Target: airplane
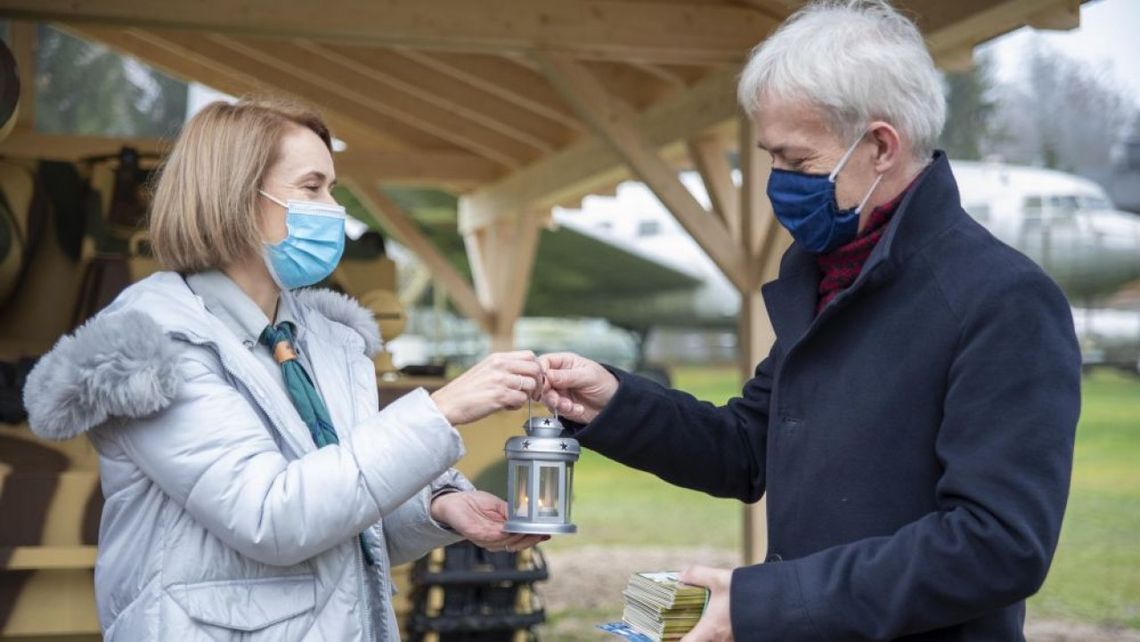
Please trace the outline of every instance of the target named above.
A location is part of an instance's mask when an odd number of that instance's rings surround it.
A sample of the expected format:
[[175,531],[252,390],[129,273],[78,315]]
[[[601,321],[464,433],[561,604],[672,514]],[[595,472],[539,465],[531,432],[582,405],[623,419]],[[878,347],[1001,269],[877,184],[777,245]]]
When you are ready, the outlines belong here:
[[[578,209],[555,209],[554,218],[556,229],[542,233],[534,283],[516,335],[518,345],[548,350],[573,342],[581,331],[573,322],[565,322],[563,333],[536,332],[529,326],[540,322],[532,317],[603,318],[614,326],[613,333],[632,333],[635,354],[619,351],[610,358],[662,376],[662,369],[648,364],[645,351],[650,330],[684,329],[725,334],[736,331],[739,294],[701,249],[641,182],[621,183],[613,196],[587,196]],[[1115,209],[1106,192],[1096,182],[1060,171],[992,162],[952,161],[964,209],[999,239],[1034,259],[1062,288],[1073,304],[1094,309],[1123,286],[1140,278],[1140,216]],[[413,317],[408,337],[401,337],[392,345],[398,362],[403,347],[439,333],[420,332],[414,320],[417,316],[427,318],[423,309]],[[680,179],[698,200],[708,205],[708,198],[697,172],[683,171]],[[1083,332],[1088,364],[1102,362],[1102,351],[1091,331]],[[457,332],[468,335],[467,354],[477,342],[475,329],[462,330],[463,322],[452,319],[442,337]],[[1126,337],[1114,344],[1116,360],[1134,343],[1133,352],[1140,357],[1140,339],[1131,341]],[[720,345],[719,355],[731,355],[733,345]],[[453,352],[449,357],[471,360]],[[619,261],[637,265],[618,267]]]

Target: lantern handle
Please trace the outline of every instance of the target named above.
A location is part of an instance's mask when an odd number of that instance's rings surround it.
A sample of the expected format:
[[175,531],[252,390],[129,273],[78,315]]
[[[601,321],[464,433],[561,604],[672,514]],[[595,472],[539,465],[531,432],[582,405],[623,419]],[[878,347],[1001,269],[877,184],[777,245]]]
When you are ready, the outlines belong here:
[[[545,384],[547,379],[547,375],[544,368],[541,367],[541,362],[539,362],[540,373],[542,378],[541,385],[541,389],[545,390]],[[528,426],[532,416],[532,398],[528,396],[527,408],[528,412]],[[554,419],[557,424],[560,421],[558,408],[556,403],[552,410]]]

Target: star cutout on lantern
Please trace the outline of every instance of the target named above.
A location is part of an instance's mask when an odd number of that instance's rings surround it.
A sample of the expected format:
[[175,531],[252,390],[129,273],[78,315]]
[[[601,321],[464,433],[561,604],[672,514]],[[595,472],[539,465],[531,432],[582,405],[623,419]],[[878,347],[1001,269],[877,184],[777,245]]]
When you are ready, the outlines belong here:
[[523,443],[523,445],[524,449],[528,449],[530,444],[530,442],[529,440],[525,440]]
[[564,450],[564,451],[568,449],[568,444],[565,442],[561,442],[560,445],[562,450]]

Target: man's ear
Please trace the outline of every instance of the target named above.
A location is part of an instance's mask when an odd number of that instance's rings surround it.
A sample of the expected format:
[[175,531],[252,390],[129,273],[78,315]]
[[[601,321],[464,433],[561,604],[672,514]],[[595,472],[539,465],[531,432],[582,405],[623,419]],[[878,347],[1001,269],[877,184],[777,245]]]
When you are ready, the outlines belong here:
[[870,127],[869,134],[876,147],[874,162],[874,170],[876,174],[883,175],[898,167],[903,161],[904,157],[902,140],[897,130],[891,125],[883,121],[873,121]]

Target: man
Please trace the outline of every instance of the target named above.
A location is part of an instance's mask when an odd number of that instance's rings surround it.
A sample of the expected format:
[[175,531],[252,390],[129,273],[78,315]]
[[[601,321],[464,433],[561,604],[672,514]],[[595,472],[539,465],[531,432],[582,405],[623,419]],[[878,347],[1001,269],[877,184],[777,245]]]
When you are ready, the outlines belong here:
[[1024,600],[1042,586],[1057,540],[1068,492],[1074,433],[1079,411],[1080,358],[1068,304],[1055,284],[1032,262],[995,239],[964,213],[946,156],[933,150],[946,116],[941,82],[916,26],[883,2],[811,4],[793,16],[755,51],[742,75],[738,94],[774,164],[767,188],[775,214],[796,240],[782,260],[779,278],[762,289],[777,341],[740,396],[721,408],[569,353],[542,357],[549,381],[545,401],[561,411],[585,446],[678,485],[752,503],[768,493],[768,563],[731,570],[692,568],[684,579],[712,590],[705,615],[685,640],[1023,640]]

